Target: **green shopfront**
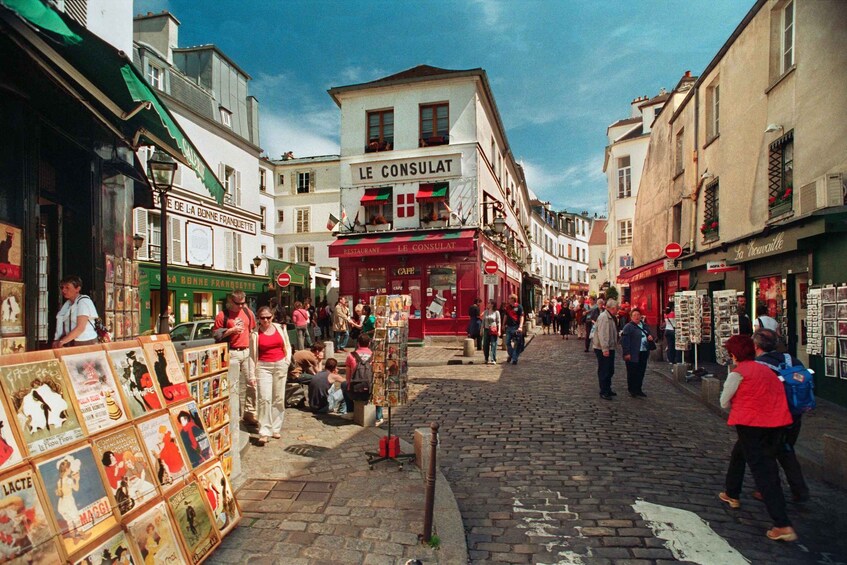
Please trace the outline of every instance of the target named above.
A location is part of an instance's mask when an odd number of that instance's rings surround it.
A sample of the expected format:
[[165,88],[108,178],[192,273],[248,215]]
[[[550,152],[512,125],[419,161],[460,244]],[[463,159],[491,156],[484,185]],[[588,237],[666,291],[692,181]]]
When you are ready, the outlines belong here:
[[[311,296],[311,286],[310,269],[308,264],[298,264],[272,259],[268,259],[268,271],[270,279],[270,285],[275,291],[275,295],[279,303],[287,308],[290,313],[295,301],[302,301],[306,298]],[[283,273],[287,273],[290,277],[290,281],[288,285],[282,288],[276,283],[278,276]],[[323,299],[316,296],[316,303]]]
[[[264,276],[260,276],[182,267],[168,266],[168,278],[169,304],[172,308],[176,324],[199,319],[213,318],[223,308],[227,294],[234,290],[244,290],[248,304],[254,311],[264,300],[268,287],[268,279]],[[141,303],[141,331],[151,330],[159,311],[159,300],[160,278],[158,262],[139,262],[139,291]]]

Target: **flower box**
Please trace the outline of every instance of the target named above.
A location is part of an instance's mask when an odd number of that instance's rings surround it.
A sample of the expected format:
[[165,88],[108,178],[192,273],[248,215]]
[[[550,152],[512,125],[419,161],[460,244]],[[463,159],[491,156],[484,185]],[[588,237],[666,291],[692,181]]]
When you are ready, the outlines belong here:
[[369,224],[365,226],[367,232],[376,232],[389,231],[392,227],[392,223],[387,223],[383,224]]
[[791,199],[780,201],[769,206],[769,217],[772,218],[785,214],[793,210],[793,203]]
[[423,227],[432,228],[442,228],[448,226],[448,220],[434,220],[427,222],[422,222]]

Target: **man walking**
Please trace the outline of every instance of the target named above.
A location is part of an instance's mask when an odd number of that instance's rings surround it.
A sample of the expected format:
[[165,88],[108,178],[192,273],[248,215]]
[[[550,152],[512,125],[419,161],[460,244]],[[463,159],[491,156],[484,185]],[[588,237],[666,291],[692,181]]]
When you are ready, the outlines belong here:
[[589,310],[584,319],[585,323],[585,352],[589,352],[589,346],[591,342],[591,331],[599,316],[605,309],[605,300],[601,298],[597,300],[595,305]]
[[511,294],[509,300],[509,304],[506,308],[505,325],[505,337],[507,349],[508,359],[515,366],[522,349],[524,317],[524,311],[522,307],[518,302],[518,298],[516,294]]
[[250,427],[258,425],[256,414],[256,381],[255,370],[250,354],[250,335],[256,328],[255,316],[246,306],[246,298],[243,290],[234,290],[227,297],[226,308],[216,315],[213,330],[213,334],[217,342],[228,342],[230,356],[228,376],[231,414],[235,423],[241,407],[243,422]]
[[611,383],[614,372],[615,351],[618,335],[616,319],[617,303],[614,299],[609,299],[605,304],[605,309],[598,314],[592,342],[595,354],[598,361],[598,376],[600,395],[604,400],[611,400],[616,394],[611,388]]
[[338,302],[335,308],[333,324],[333,329],[335,337],[335,345],[337,351],[342,352],[345,350],[349,337],[349,328],[350,312],[347,305],[347,301],[345,297],[340,297]]

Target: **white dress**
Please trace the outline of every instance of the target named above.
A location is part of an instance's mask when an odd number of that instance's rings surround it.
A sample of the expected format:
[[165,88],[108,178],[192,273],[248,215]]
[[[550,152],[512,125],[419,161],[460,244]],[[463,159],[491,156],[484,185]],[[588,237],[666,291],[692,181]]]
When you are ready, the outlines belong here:
[[80,520],[79,511],[77,507],[73,493],[74,481],[71,477],[65,476],[60,481],[62,493],[58,500],[57,507],[58,512],[68,524],[69,529],[74,529],[81,525]]

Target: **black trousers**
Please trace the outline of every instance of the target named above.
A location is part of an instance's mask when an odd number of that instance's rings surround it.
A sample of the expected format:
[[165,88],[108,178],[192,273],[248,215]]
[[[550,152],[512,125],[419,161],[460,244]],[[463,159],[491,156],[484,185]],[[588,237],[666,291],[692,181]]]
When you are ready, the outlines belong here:
[[610,351],[608,357],[604,356],[602,350],[598,349],[594,349],[594,351],[598,361],[598,377],[600,394],[611,395],[611,383],[614,372],[615,352],[614,350]]
[[590,335],[593,324],[593,321],[585,321],[585,332],[586,330],[585,339],[585,351],[588,352],[591,341]]
[[785,439],[785,428],[766,428],[736,425],[738,439],[732,451],[725,481],[725,491],[732,498],[739,498],[742,489],[745,465],[749,466],[757,488],[762,495],[767,510],[776,527],[783,527],[792,525],[786,513],[786,505],[780,482],[777,457]]
[[805,479],[794,449],[795,445],[800,433],[802,422],[802,414],[793,415],[793,423],[785,429],[785,441],[778,453],[777,459],[784,472],[792,494],[797,498],[806,498],[809,494],[809,489]]
[[643,382],[646,370],[649,352],[643,350],[639,355],[639,360],[636,362],[627,361],[625,362],[627,373],[627,383],[628,391],[633,394],[643,392],[642,389]]

